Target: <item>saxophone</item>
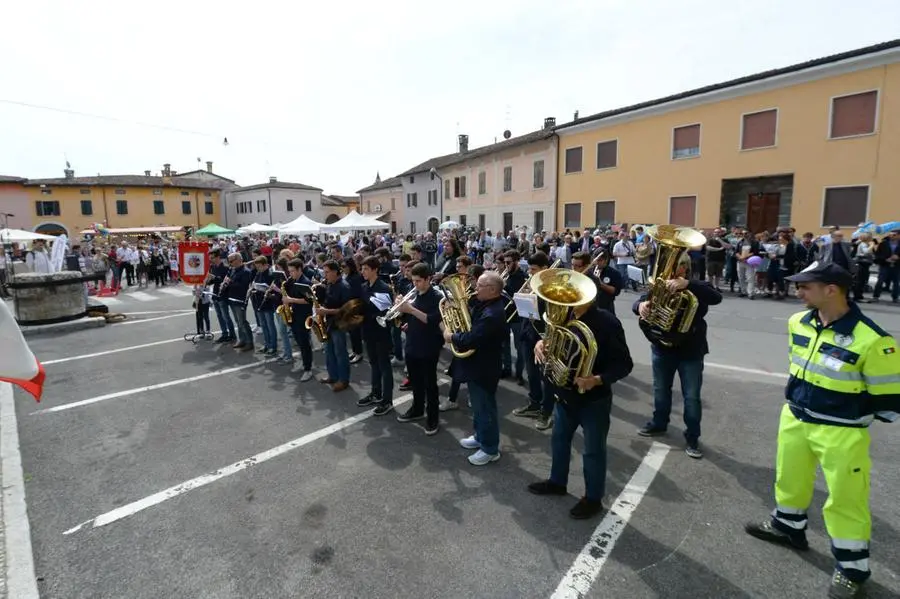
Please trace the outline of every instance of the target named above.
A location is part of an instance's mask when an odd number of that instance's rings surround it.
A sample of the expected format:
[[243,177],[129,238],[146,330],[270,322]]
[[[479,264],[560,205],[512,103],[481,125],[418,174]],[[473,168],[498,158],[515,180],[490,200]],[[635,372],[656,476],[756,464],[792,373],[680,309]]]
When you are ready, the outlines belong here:
[[305,328],[312,331],[316,338],[321,343],[328,341],[328,334],[324,315],[319,310],[320,306],[316,292],[316,288],[323,284],[317,283],[311,287],[310,299],[313,307],[313,315],[308,317],[305,322]]
[[[290,326],[292,323],[292,311],[291,306],[282,303],[276,310],[277,314],[283,319],[285,325]],[[283,298],[288,296],[286,289],[287,279],[281,283],[281,292]]]
[[673,225],[659,225],[651,228],[645,233],[657,241],[657,251],[653,277],[647,297],[650,308],[650,315],[645,319],[640,319],[639,324],[648,340],[666,347],[677,347],[693,329],[694,320],[699,304],[695,295],[688,290],[670,291],[667,285],[668,280],[680,277],[689,278],[689,273],[680,272],[685,264],[689,270],[690,260],[687,252],[692,248],[702,246],[706,241],[705,236],[697,230]]
[[[446,328],[453,333],[467,332],[471,330],[471,316],[468,305],[469,293],[469,286],[468,275],[454,274],[444,278],[439,285],[444,294],[439,304],[439,310]],[[454,356],[461,359],[470,357],[476,350],[459,351],[451,342],[450,349]]]

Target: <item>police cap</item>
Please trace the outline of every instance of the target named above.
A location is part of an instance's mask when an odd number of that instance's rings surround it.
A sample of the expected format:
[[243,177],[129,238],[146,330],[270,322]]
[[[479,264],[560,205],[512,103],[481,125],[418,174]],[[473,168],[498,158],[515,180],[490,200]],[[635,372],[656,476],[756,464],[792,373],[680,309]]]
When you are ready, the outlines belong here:
[[786,277],[786,280],[796,283],[815,282],[826,284],[833,284],[846,289],[852,285],[852,274],[839,265],[832,263],[822,264],[816,261],[800,272],[792,276]]

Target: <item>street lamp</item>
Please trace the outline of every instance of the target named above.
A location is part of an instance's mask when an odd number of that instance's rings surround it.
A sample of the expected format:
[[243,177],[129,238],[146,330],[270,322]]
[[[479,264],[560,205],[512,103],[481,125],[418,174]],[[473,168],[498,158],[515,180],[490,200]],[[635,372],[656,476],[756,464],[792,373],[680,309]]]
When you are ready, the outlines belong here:
[[433,181],[436,176],[439,180],[438,198],[439,208],[439,226],[443,221],[443,179],[438,173],[435,168],[431,167],[430,172],[431,178]]
[[4,222],[3,228],[4,230],[4,239],[0,240],[4,251],[3,261],[7,275],[7,280],[5,283],[11,282],[14,275],[12,267],[12,244],[9,235],[9,227],[8,222],[10,217],[15,217],[15,215],[11,213],[0,212],[0,217],[2,217]]

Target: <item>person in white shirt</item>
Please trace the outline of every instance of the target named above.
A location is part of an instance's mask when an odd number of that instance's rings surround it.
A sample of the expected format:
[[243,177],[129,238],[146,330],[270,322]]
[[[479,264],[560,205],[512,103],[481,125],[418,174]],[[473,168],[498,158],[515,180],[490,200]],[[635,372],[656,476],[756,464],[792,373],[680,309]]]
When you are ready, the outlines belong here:
[[39,273],[49,274],[53,272],[49,254],[47,251],[44,240],[41,239],[33,241],[32,250],[27,253],[26,258],[26,264],[32,272]]
[[620,231],[619,235],[619,239],[613,247],[613,255],[616,259],[616,267],[622,278],[623,282],[623,286],[631,286],[633,290],[637,291],[637,286],[635,281],[629,279],[628,270],[628,265],[635,265],[635,246],[624,231]]

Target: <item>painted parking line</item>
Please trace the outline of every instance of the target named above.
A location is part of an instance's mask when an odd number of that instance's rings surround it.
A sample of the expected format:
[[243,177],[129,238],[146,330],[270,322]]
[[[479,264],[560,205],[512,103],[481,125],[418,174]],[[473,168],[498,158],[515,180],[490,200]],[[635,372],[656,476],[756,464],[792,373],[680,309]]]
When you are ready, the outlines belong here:
[[654,442],[631,478],[603,519],[599,524],[551,597],[551,599],[582,599],[586,596],[612,551],[618,538],[624,530],[660,469],[670,449],[667,445]]
[[[209,473],[181,483],[93,518],[63,532],[64,535],[69,535],[86,528],[93,529],[108,525],[138,513],[144,510],[242,471],[282,455],[373,417],[373,410],[369,409],[362,413],[350,417],[278,446],[238,461]],[[406,394],[393,400],[395,407],[412,400],[412,394]]]
[[38,415],[64,411],[109,400],[138,394],[178,385],[199,381],[247,369],[261,366],[268,363],[276,361],[276,357],[239,366],[219,370],[181,379],[111,393],[32,412],[30,415]]

